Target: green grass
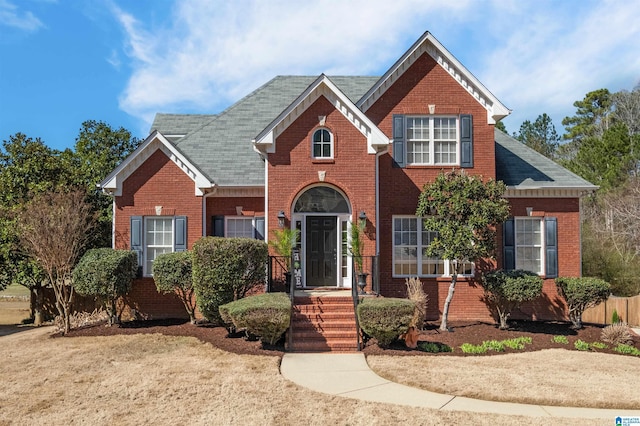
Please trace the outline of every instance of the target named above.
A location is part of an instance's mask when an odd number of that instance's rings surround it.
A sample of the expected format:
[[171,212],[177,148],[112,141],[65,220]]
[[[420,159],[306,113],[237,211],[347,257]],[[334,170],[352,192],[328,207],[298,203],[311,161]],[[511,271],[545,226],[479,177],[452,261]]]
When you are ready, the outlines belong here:
[[11,297],[28,298],[30,293],[28,289],[22,285],[16,284],[12,284],[2,291],[0,291],[0,297]]

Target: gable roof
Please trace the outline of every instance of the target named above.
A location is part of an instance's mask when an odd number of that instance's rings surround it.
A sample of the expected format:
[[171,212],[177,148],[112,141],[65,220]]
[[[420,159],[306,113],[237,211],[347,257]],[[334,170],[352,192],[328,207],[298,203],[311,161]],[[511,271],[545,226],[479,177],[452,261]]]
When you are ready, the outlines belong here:
[[389,144],[389,139],[326,75],[322,74],[303,91],[299,96],[253,139],[254,146],[261,152],[275,152],[275,139],[313,103],[323,95],[347,120],[367,138],[368,152],[374,154],[386,148]]
[[153,131],[137,148],[137,149],[115,168],[103,181],[98,184],[98,187],[116,196],[122,195],[123,182],[156,151],[160,150],[184,172],[188,176],[194,181],[194,191],[195,195],[203,195],[209,189],[213,187],[213,183],[203,174],[196,164],[192,162],[166,138],[162,134],[157,131]]
[[496,179],[503,181],[511,191],[546,190],[566,190],[584,192],[594,192],[598,187],[578,176],[541,154],[496,128],[495,130]]
[[[156,118],[154,125],[174,132],[178,129],[187,131],[185,136],[174,141],[177,148],[188,158],[198,165],[203,174],[218,186],[247,186],[251,187],[264,185],[264,164],[259,154],[254,151],[251,141],[298,98],[318,76],[278,76],[246,96],[218,115],[204,116],[186,115],[181,123],[180,115],[162,115]],[[351,102],[360,98],[378,77],[338,77],[330,78]]]
[[358,107],[365,112],[372,106],[415,61],[425,53],[429,54],[439,65],[451,75],[453,79],[476,99],[487,111],[487,124],[493,124],[510,114],[510,110],[505,106],[427,30],[398,60],[367,92],[357,103]]

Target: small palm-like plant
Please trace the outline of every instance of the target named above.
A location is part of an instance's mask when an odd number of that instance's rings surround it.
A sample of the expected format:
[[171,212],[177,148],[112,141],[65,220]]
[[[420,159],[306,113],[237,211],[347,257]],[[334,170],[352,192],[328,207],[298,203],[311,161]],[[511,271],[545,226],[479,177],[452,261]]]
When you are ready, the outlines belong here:
[[286,271],[284,272],[289,272],[291,268],[291,257],[293,248],[297,245],[299,233],[299,229],[293,229],[285,228],[283,229],[278,229],[273,231],[274,239],[269,241],[269,246],[273,248],[277,255],[284,258]]
[[617,322],[606,327],[602,330],[601,335],[601,340],[614,346],[621,344],[633,344],[633,339],[627,323],[621,322]]

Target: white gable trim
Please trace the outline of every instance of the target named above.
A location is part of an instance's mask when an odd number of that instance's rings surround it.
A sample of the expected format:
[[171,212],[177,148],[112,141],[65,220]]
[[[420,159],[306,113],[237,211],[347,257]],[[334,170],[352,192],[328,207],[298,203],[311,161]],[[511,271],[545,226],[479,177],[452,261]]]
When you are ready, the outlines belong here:
[[185,156],[158,131],[154,131],[147,139],[109,175],[97,186],[104,191],[116,196],[121,196],[123,182],[132,174],[159,149],[188,176],[195,182],[195,196],[203,196],[208,190],[214,187],[214,183],[210,182],[192,163],[187,160]]
[[358,108],[365,112],[383,95],[422,54],[427,53],[445,70],[449,73],[454,80],[477,100],[487,111],[487,124],[494,124],[512,112],[505,106],[429,32],[426,32],[380,79],[357,103]]
[[301,95],[252,141],[256,150],[263,153],[275,153],[275,142],[278,136],[284,132],[290,125],[320,97],[324,97],[367,138],[368,154],[374,154],[387,148],[390,142],[389,138],[353,103],[344,94],[328,77],[323,74],[316,79]]

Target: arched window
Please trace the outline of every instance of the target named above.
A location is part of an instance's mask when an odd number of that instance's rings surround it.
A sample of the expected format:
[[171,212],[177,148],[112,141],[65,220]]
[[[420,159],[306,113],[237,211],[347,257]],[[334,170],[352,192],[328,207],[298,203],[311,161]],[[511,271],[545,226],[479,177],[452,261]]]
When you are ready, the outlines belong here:
[[315,158],[333,158],[333,138],[331,133],[326,129],[319,129],[314,132],[312,139],[312,156]]

